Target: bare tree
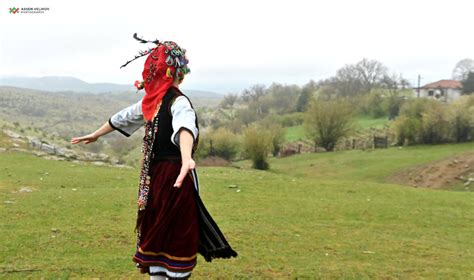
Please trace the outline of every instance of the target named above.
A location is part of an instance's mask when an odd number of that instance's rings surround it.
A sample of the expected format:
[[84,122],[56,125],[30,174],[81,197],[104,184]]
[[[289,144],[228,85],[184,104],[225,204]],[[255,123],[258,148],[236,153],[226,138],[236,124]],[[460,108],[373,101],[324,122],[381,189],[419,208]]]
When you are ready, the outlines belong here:
[[381,81],[387,74],[387,68],[380,62],[376,60],[370,60],[365,58],[354,65],[347,65],[337,71],[336,76],[332,81],[333,86],[337,89],[338,95],[346,97],[368,93],[374,88],[380,85]]
[[381,82],[381,87],[387,90],[390,96],[392,96],[398,94],[400,90],[408,89],[406,88],[410,87],[410,82],[401,75],[398,75],[394,73],[389,75],[388,74],[384,75],[380,82]]
[[473,94],[474,92],[474,71],[472,72],[468,72],[465,79],[462,81],[463,89],[463,93],[466,94]]
[[331,81],[333,86],[336,90],[339,96],[346,97],[360,94],[362,91],[362,84],[358,75],[356,65],[347,65],[337,71],[335,78]]
[[266,94],[266,90],[264,85],[259,84],[255,84],[257,85],[254,85],[248,89],[243,90],[241,98],[245,103],[249,103],[257,101]]
[[299,86],[293,85],[285,85],[274,83],[267,89],[268,94],[265,97],[263,101],[269,104],[274,112],[281,114],[294,112],[296,110],[296,106],[301,90]]
[[234,93],[228,93],[230,94],[226,94],[223,99],[220,103],[219,106],[224,109],[231,108],[234,106],[238,99],[238,94]]
[[380,62],[376,60],[369,60],[365,58],[358,62],[355,67],[360,80],[363,87],[364,92],[369,92],[376,86],[380,83],[383,77],[387,75],[387,68]]
[[474,60],[469,58],[467,58],[459,61],[455,66],[452,72],[452,78],[455,80],[461,81],[466,79],[469,73],[470,72],[474,72]]

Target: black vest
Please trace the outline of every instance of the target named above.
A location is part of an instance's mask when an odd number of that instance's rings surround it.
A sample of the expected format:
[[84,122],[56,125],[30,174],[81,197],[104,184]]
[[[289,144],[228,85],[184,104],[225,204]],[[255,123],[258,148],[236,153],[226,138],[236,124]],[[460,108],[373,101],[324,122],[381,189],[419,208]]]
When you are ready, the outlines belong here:
[[[174,87],[171,87],[163,98],[162,103],[157,115],[158,119],[158,131],[156,132],[152,150],[152,161],[157,161],[169,159],[180,159],[181,155],[180,150],[176,145],[171,142],[171,137],[173,133],[172,121],[171,106],[176,98],[180,96],[187,98],[180,90]],[[192,152],[193,154],[198,142],[198,139],[196,139]],[[196,127],[198,127],[197,115],[196,117]]]

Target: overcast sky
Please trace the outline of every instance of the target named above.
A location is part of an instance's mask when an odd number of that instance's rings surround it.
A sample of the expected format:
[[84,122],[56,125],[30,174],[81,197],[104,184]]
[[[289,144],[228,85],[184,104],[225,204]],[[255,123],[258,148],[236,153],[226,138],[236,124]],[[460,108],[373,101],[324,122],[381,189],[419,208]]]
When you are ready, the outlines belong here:
[[[418,73],[423,77],[422,84],[442,79],[449,79],[455,63],[464,58],[474,58],[473,14],[474,4],[473,0],[425,1],[408,0],[386,1],[382,0],[270,1],[213,1],[209,0],[189,1],[122,1],[82,1],[10,0],[0,2],[0,76],[40,76],[63,75],[74,76],[89,82],[132,83],[140,77],[144,59],[136,61],[123,69],[118,68],[145,46],[132,39],[132,34],[136,32],[146,38],[175,41],[187,50],[192,72],[186,79],[184,88],[216,91],[224,93],[237,92],[255,83],[269,84],[273,82],[302,85],[311,79],[316,80],[331,77],[342,65],[355,63],[365,57],[381,61],[393,72],[400,73],[415,85]],[[43,14],[9,14],[11,7],[27,8],[31,7],[50,8]]]

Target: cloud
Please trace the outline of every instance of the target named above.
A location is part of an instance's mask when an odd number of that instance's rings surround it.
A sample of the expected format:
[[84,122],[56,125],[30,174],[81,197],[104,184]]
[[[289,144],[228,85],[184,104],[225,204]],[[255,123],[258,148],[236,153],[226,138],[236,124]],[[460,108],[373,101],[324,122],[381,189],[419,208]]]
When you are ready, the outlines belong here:
[[118,67],[125,61],[134,56],[137,51],[147,48],[131,39],[132,33],[137,32],[148,38],[173,39],[187,49],[191,62],[192,74],[187,81],[189,87],[194,86],[204,89],[223,91],[239,91],[250,84],[275,82],[288,83],[303,83],[310,79],[326,78],[334,74],[337,69],[348,63],[355,63],[364,57],[376,59],[384,63],[395,72],[403,73],[406,78],[414,80],[419,73],[431,80],[449,78],[450,72],[458,60],[467,57],[474,57],[474,39],[470,34],[472,3],[467,0],[438,1],[413,1],[403,0],[392,2],[369,0],[295,1],[182,1],[174,3],[167,1],[139,1],[119,3],[115,1],[21,1],[14,3],[19,6],[45,6],[51,8],[48,13],[36,15],[8,15],[8,8],[13,3],[3,1],[0,5],[2,28],[0,32],[0,75],[24,75],[28,76],[69,75],[76,76],[89,82],[130,83],[140,76],[143,61],[137,61],[121,71]]

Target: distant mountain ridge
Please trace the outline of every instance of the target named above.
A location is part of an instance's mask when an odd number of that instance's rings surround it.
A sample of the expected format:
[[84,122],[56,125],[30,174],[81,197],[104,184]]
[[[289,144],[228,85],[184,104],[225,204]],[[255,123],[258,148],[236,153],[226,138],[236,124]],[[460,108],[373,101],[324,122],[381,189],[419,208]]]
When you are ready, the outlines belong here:
[[[69,76],[47,76],[45,77],[0,77],[0,86],[7,86],[53,92],[61,92],[70,91],[74,92],[95,94],[102,93],[115,93],[136,91],[132,85],[128,85],[109,83],[88,83],[75,77]],[[219,99],[223,98],[223,95],[218,93],[198,90],[185,90],[187,95],[191,97],[207,99]]]

